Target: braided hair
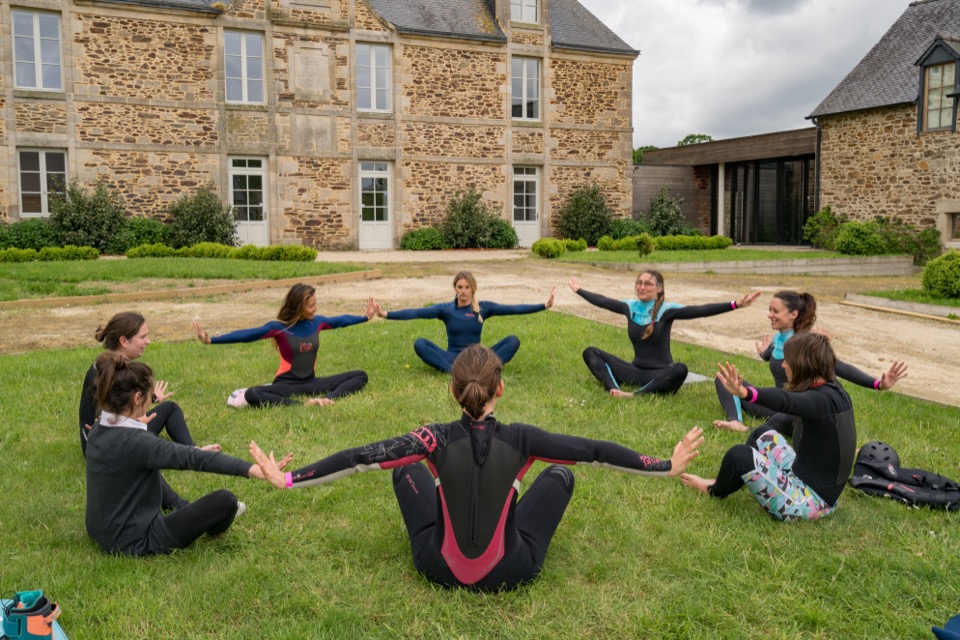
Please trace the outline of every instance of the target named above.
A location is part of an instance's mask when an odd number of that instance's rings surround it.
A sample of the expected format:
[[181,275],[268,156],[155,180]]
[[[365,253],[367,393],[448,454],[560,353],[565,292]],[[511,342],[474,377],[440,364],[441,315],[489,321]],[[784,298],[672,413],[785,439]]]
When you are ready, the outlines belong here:
[[662,274],[658,271],[654,270],[645,270],[638,275],[638,280],[644,274],[648,274],[654,277],[657,283],[658,290],[656,300],[651,315],[651,320],[642,337],[642,340],[647,340],[653,332],[654,326],[660,310],[665,300],[664,279]]
[[476,292],[478,287],[476,279],[470,271],[460,271],[454,276],[453,283],[454,288],[456,288],[456,284],[461,280],[465,280],[471,289],[472,295],[472,302],[471,307],[480,323],[483,324],[483,319],[480,313],[480,307],[476,296]]

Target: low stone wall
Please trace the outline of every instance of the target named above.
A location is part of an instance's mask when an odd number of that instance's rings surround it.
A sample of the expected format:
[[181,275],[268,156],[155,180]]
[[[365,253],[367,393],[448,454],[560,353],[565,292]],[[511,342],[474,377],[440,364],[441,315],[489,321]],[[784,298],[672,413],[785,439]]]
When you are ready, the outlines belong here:
[[646,268],[651,268],[666,272],[680,273],[789,275],[862,276],[908,276],[914,273],[912,258],[908,256],[880,256],[876,257],[779,260],[757,260],[710,262],[659,262],[628,263],[588,262],[591,266],[628,271],[636,271]]

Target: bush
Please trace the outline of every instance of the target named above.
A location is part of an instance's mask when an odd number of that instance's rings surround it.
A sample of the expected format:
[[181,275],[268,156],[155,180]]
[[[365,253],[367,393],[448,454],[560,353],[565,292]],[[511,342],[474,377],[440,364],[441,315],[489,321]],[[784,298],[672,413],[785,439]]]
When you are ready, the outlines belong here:
[[550,259],[556,258],[563,254],[566,250],[565,241],[552,238],[542,238],[533,243],[531,250],[537,255],[543,258]]
[[868,222],[850,221],[842,224],[835,238],[835,246],[837,251],[845,255],[868,256],[882,255],[888,253],[887,244],[879,231],[879,225],[875,222]]
[[564,247],[566,251],[574,252],[578,252],[585,251],[588,246],[586,240],[581,238],[577,240],[569,239],[564,239],[563,241]]
[[678,197],[671,197],[667,187],[663,187],[650,201],[647,213],[643,218],[652,236],[685,235],[699,235],[699,231],[693,228],[685,218],[681,209],[682,199]]
[[5,249],[0,249],[0,262],[6,262],[10,263],[19,262],[28,262],[37,260],[38,256],[38,252],[33,249],[23,249],[13,247]]
[[808,219],[803,228],[803,237],[810,242],[816,248],[832,251],[836,249],[836,238],[841,226],[848,220],[847,216],[842,214],[834,214],[829,204]]
[[125,237],[125,243],[128,248],[143,245],[161,244],[169,246],[171,234],[170,228],[162,222],[156,219],[140,217],[131,217],[126,220]]
[[176,250],[169,246],[164,244],[155,243],[151,244],[139,245],[129,249],[126,253],[127,258],[135,259],[136,258],[159,257],[170,257],[176,255]]
[[237,244],[236,226],[231,207],[224,204],[220,197],[213,191],[213,184],[202,187],[195,194],[183,196],[167,209],[171,218],[170,227],[170,245],[176,248],[189,247],[202,243],[215,243],[232,247]]
[[878,215],[873,221],[878,225],[878,231],[883,239],[886,246],[886,253],[911,255],[915,265],[921,266],[941,252],[940,232],[934,227],[925,227],[922,231],[913,225],[896,218],[886,218]]
[[99,251],[92,247],[79,247],[71,245],[61,247],[44,247],[39,251],[37,259],[41,261],[66,261],[89,260],[96,260],[99,256]]
[[924,290],[935,296],[954,299],[960,299],[960,252],[951,250],[939,257],[931,260],[925,266],[922,277],[922,286]]
[[572,192],[557,214],[556,229],[563,238],[583,239],[591,246],[595,246],[601,237],[610,233],[611,219],[612,215],[604,194],[596,183],[590,186],[580,187]]
[[69,245],[94,247],[104,254],[122,254],[128,248],[124,245],[126,221],[124,207],[118,196],[110,190],[105,179],[101,178],[96,182],[93,195],[89,195],[76,179],[72,180],[68,186],[65,195],[52,197],[50,203],[50,222],[59,232],[61,242]]
[[430,250],[440,250],[446,248],[446,243],[442,234],[439,229],[432,227],[419,228],[408,232],[402,237],[400,246],[401,250],[421,251]]
[[472,188],[464,192],[458,192],[448,204],[446,218],[441,227],[443,238],[449,248],[494,248],[503,249],[516,247],[519,243],[516,233],[510,224],[491,211],[483,201],[479,192]]
[[614,250],[614,245],[616,241],[609,235],[605,235],[598,239],[596,247],[600,251],[610,251]]
[[610,223],[609,232],[610,237],[614,239],[620,239],[630,236],[638,236],[644,233],[650,233],[651,229],[646,221],[641,219],[625,218],[613,218]]
[[25,220],[0,226],[0,249],[7,248],[33,249],[38,251],[45,247],[56,247],[62,244],[61,237],[58,229],[49,223],[47,219],[38,218]]
[[271,245],[264,247],[255,247],[248,249],[249,245],[233,252],[232,257],[239,259],[247,259],[269,261],[308,262],[316,260],[317,250],[299,245]]
[[659,237],[653,239],[658,251],[691,250],[704,250],[725,249],[733,244],[732,239],[727,237],[718,235],[709,237],[703,236],[676,235]]
[[202,258],[218,258],[225,259],[233,258],[238,251],[235,247],[223,244],[211,242],[203,242],[187,247],[182,247],[179,254],[185,257]]
[[636,248],[641,258],[646,256],[653,252],[656,248],[655,242],[651,235],[647,233],[641,233],[636,238]]

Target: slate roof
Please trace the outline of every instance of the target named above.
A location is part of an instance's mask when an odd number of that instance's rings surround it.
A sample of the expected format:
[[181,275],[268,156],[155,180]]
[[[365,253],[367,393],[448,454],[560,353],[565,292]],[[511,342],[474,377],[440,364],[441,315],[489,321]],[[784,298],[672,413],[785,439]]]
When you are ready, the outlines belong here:
[[554,47],[635,55],[640,53],[626,43],[576,0],[549,0],[549,12],[552,40]]
[[[103,2],[118,4],[125,4],[159,8],[164,9],[176,9],[196,11],[203,13],[207,13],[220,14],[222,11],[211,6],[219,0],[100,0]],[[221,0],[227,4],[229,0]]]
[[938,36],[951,42],[960,39],[960,0],[920,0],[910,4],[902,15],[863,59],[815,109],[807,118],[812,118],[859,110],[917,102],[920,70],[915,64]]

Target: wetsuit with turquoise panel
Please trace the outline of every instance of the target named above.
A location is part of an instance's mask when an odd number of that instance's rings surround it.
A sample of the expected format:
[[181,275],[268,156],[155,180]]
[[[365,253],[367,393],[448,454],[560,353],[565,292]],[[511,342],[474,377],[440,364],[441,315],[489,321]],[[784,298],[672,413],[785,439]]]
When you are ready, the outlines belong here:
[[644,341],[643,336],[653,319],[651,314],[656,301],[626,300],[616,300],[581,288],[576,293],[595,306],[626,316],[628,320],[628,335],[634,348],[634,358],[631,363],[595,347],[588,347],[582,354],[589,371],[609,390],[619,389],[622,384],[638,387],[635,394],[675,392],[681,387],[688,374],[686,364],[674,362],[670,348],[672,326],[674,321],[708,317],[737,309],[736,302],[727,302],[690,306],[666,302],[661,305],[650,336]]
[[[387,312],[386,318],[392,320],[438,319],[444,323],[447,335],[447,348],[443,349],[431,341],[423,338],[417,339],[414,344],[415,353],[428,365],[443,372],[450,372],[453,362],[462,350],[473,344],[479,344],[484,323],[479,318],[471,305],[459,306],[455,298],[452,302],[433,305],[426,307]],[[545,304],[528,304],[506,305],[488,301],[479,302],[480,315],[483,321],[496,316],[519,315],[535,313],[546,309]],[[521,341],[516,336],[510,335],[490,347],[505,365],[513,358],[519,349]]]
[[[547,432],[528,424],[502,424],[492,416],[476,421],[465,414],[456,422],[423,426],[407,434],[339,452],[286,475],[288,487],[299,488],[329,482],[360,472],[392,469],[394,490],[409,535],[414,565],[426,578],[438,584],[493,591],[517,586],[538,576],[551,541],[574,491],[574,475],[565,465],[589,464],[647,476],[665,477],[672,468],[671,461],[647,456],[615,443]],[[554,463],[542,471],[518,501],[521,482],[533,463],[537,460]]]
[[246,343],[264,339],[274,339],[280,356],[280,363],[272,384],[247,388],[245,398],[250,405],[257,406],[282,404],[291,405],[299,403],[291,399],[291,395],[323,396],[332,400],[358,391],[366,385],[369,376],[363,371],[357,370],[325,377],[316,377],[315,370],[318,353],[320,332],[359,324],[369,320],[365,315],[344,315],[330,317],[317,316],[288,325],[278,320],[268,322],[260,327],[235,331],[223,335],[211,337],[211,344]]

